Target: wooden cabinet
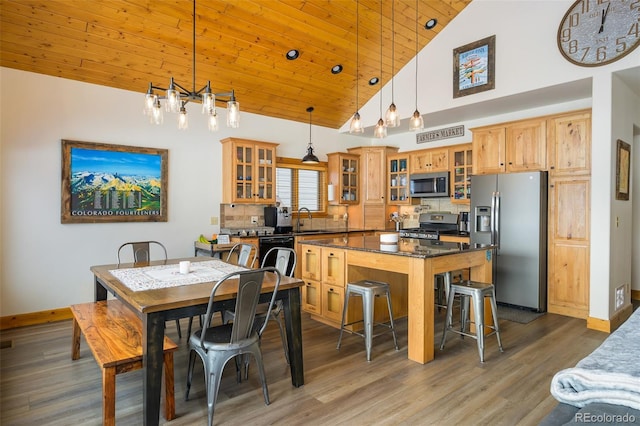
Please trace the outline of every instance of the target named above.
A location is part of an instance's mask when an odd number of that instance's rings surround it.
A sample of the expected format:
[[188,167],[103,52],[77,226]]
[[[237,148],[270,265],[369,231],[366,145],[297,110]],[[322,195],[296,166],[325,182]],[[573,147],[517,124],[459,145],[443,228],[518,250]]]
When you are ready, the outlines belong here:
[[345,153],[328,153],[328,178],[329,184],[336,185],[336,199],[330,202],[330,204],[356,204],[360,201],[359,180],[360,167],[359,156]]
[[361,147],[348,149],[348,153],[358,155],[361,169],[360,176],[360,180],[362,196],[362,202],[369,204],[386,204],[385,198],[387,190],[387,156],[396,153],[399,148],[382,146],[377,147]]
[[587,318],[589,309],[590,238],[589,234],[590,224],[590,180],[588,176],[573,178],[569,177],[553,179],[549,181],[548,250],[548,312],[566,315],[581,318]]
[[398,147],[377,146],[375,147],[367,147],[349,148],[349,154],[357,155],[361,164],[360,182],[361,194],[363,194],[361,203],[348,207],[349,227],[376,230],[385,230],[388,223],[388,218],[386,214],[387,198],[387,156],[397,154]]
[[302,309],[312,314],[314,319],[336,326],[341,322],[345,282],[345,250],[302,244],[301,249],[302,278],[305,284],[302,290]]
[[587,318],[589,314],[590,274],[590,225],[591,187],[590,183],[591,163],[591,110],[582,110],[547,117],[547,143],[549,176],[548,249],[548,311],[554,313],[580,318]]
[[337,323],[339,325],[341,322],[342,314],[344,303],[344,288],[333,284],[322,283],[322,299],[321,303],[322,307],[322,317],[327,320]]
[[388,187],[387,203],[395,205],[410,204],[409,179],[409,153],[404,153],[402,154],[395,154],[387,156],[387,161],[388,179],[387,183]]
[[302,310],[313,314],[322,315],[322,286],[320,282],[315,280],[304,279],[304,285],[302,288]]
[[305,245],[301,247],[301,254],[300,258],[301,268],[301,276],[303,279],[307,279],[319,281],[322,279],[321,266],[321,248],[317,246]]
[[589,175],[591,168],[591,110],[583,110],[555,116],[547,119],[548,165],[550,177],[572,175]]
[[450,149],[451,167],[450,174],[451,200],[453,203],[470,204],[471,191],[472,157],[472,143],[453,146]]
[[345,254],[344,250],[341,250],[329,248],[322,248],[321,252],[322,258],[322,282],[339,286],[344,287],[345,283]]
[[546,119],[537,119],[524,120],[495,126],[490,126],[471,129],[473,133],[472,152],[473,174],[487,174],[541,170],[546,170]]
[[227,138],[220,141],[222,145],[222,175],[226,177],[222,182],[222,203],[237,203],[270,204],[275,203],[276,183],[275,179],[276,161],[276,144],[235,138]]
[[435,148],[433,149],[415,151],[411,152],[410,161],[410,173],[423,173],[441,171],[449,171],[449,152],[448,148]]

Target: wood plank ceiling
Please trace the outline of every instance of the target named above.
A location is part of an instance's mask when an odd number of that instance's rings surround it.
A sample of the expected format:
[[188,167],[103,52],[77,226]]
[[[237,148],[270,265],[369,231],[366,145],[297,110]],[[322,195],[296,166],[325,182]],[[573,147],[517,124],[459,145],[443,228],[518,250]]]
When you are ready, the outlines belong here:
[[[166,88],[171,77],[189,90],[200,89],[210,80],[214,92],[227,92],[233,89],[242,111],[308,123],[307,106],[314,106],[313,124],[339,129],[356,111],[356,82],[358,89],[358,106],[362,105],[379,91],[380,85],[369,86],[368,79],[381,75],[380,0],[268,0],[201,0],[196,3],[195,84],[193,74],[193,1],[184,0],[0,0],[1,26],[0,62],[2,66],[132,91],[141,93],[141,102],[150,82]],[[416,55],[416,0],[382,0],[382,84],[390,81],[392,70],[396,72]],[[471,0],[418,0],[418,47],[422,48],[468,5]],[[286,60],[286,51],[297,48],[301,53],[297,60]],[[433,30],[426,30],[423,25],[433,17],[439,22]],[[331,74],[331,68],[339,63],[344,67],[340,74]],[[356,44],[356,5],[358,9],[358,44]],[[392,30],[392,3],[395,17]]]

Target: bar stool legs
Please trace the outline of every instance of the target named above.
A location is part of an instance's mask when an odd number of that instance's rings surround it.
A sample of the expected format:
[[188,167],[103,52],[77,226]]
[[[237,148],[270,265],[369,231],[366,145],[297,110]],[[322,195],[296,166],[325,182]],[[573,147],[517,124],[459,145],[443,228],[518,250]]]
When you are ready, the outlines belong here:
[[[398,347],[393,318],[390,293],[388,284],[382,282],[367,280],[363,280],[355,283],[348,283],[346,289],[339,338],[336,349],[340,349],[343,331],[358,335],[364,338],[365,342],[367,361],[371,360],[372,341],[374,336],[373,333],[374,325],[381,325],[390,329],[385,332],[391,331],[393,336],[395,349],[398,350]],[[363,309],[363,320],[356,321],[346,324],[345,323],[349,299],[351,294],[357,295],[362,297]],[[390,318],[389,324],[385,323],[374,323],[374,300],[375,296],[385,296],[387,300],[387,304]],[[355,331],[345,330],[346,326],[358,323],[363,322],[364,329],[362,334]]]
[[[452,284],[450,290],[447,300],[447,310],[443,334],[440,349],[443,350],[445,344],[447,332],[450,331],[465,336],[471,337],[476,339],[481,363],[484,362],[484,349],[485,337],[484,328],[488,327],[493,330],[489,335],[495,334],[497,339],[500,352],[503,352],[499,328],[497,313],[497,304],[495,298],[495,289],[493,285],[471,281],[467,281],[457,284]],[[453,301],[456,294],[459,294],[461,298],[461,323],[460,330],[454,330],[452,322],[452,313]],[[469,322],[469,298],[473,299],[474,309],[474,323],[476,327],[476,335],[466,332],[466,327]],[[493,325],[484,325],[484,301],[485,297],[489,297],[492,310]]]

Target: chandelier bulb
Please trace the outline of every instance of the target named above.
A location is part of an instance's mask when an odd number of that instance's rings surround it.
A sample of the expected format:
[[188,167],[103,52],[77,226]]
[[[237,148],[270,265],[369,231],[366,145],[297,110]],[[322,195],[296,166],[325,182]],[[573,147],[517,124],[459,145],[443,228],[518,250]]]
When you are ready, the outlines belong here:
[[227,101],[227,126],[231,128],[238,128],[239,126],[240,114],[240,110],[239,103],[232,97],[233,100]]
[[153,107],[152,106],[152,111],[150,117],[152,123],[155,124],[159,125],[163,123],[163,115],[162,108],[159,100],[156,95],[156,101]]
[[219,130],[218,129],[218,121],[217,114],[215,110],[216,109],[212,109],[209,114],[208,119],[208,126],[209,130],[214,132]]
[[178,118],[178,129],[183,130],[187,129],[189,127],[188,126],[187,112],[183,102],[183,104],[180,108]]

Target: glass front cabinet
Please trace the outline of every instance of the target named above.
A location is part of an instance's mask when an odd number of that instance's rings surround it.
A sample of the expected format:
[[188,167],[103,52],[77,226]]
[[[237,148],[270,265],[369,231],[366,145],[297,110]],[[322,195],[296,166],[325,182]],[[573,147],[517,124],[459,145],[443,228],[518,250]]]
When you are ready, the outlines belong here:
[[409,157],[406,153],[402,154],[389,155],[387,159],[388,167],[388,203],[397,205],[400,204],[410,204],[409,181]]
[[357,204],[359,201],[359,156],[345,153],[329,153],[328,159],[329,183],[337,186],[334,200],[330,200],[330,204]]
[[452,202],[467,204],[470,202],[471,192],[472,157],[472,144],[458,145],[451,149],[450,159],[452,157],[452,162],[450,174],[451,176],[451,196]]
[[233,138],[222,139],[223,149],[223,203],[249,203],[270,204],[275,202],[275,192],[276,148],[277,144]]

